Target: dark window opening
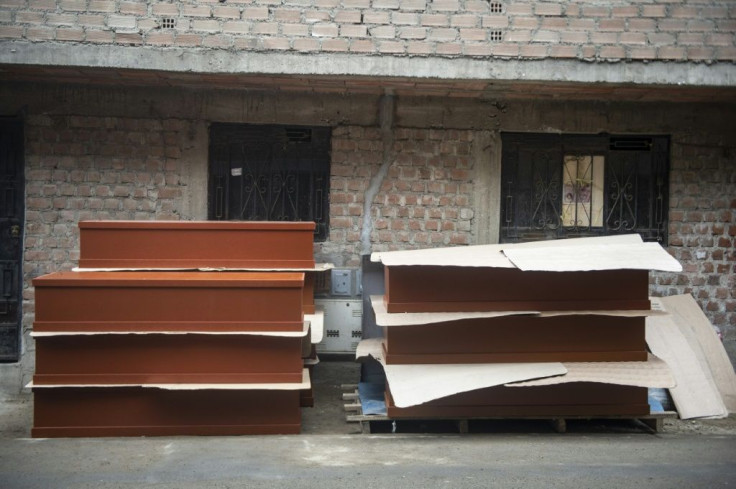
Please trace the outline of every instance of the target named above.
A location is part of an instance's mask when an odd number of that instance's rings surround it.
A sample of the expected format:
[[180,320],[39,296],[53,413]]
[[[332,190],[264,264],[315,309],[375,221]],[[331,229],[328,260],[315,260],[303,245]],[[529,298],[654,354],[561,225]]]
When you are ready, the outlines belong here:
[[563,135],[508,133],[502,135],[503,150],[502,159],[501,242],[527,241],[586,236],[639,233],[645,241],[657,241],[665,245],[667,240],[669,151],[669,137],[659,136]]
[[209,220],[298,221],[312,221],[316,223],[315,241],[325,241],[328,234],[329,212],[330,142],[330,128],[269,125],[226,124],[218,123],[210,126]]

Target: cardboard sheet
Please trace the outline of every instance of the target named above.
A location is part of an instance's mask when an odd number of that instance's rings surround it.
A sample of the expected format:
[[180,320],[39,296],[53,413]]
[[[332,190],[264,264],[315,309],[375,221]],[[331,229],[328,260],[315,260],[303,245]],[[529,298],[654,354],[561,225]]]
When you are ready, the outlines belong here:
[[567,371],[565,375],[509,384],[505,384],[510,387],[524,387],[554,385],[575,382],[591,382],[653,388],[671,388],[676,385],[672,374],[666,363],[655,356],[650,354],[647,362],[562,362]]
[[634,244],[643,242],[638,234],[566,239],[524,243],[463,246],[382,252],[374,252],[371,256],[371,261],[380,262],[387,266],[406,266],[419,265],[508,268],[517,268],[502,251],[508,249],[519,249],[532,250],[540,248],[562,248],[588,246],[599,244]]
[[308,334],[310,327],[310,322],[306,320],[302,331],[288,331],[284,332],[276,331],[181,331],[64,331],[42,332],[31,332],[31,337],[79,336],[104,335],[182,335],[190,334],[195,335],[242,335],[261,336],[284,337],[304,337]]
[[311,338],[312,344],[317,344],[321,342],[323,338],[324,332],[324,307],[316,305],[314,314],[305,314],[304,317],[309,323],[311,327]]
[[132,387],[151,388],[167,390],[258,390],[302,390],[311,388],[311,382],[308,369],[304,368],[301,383],[235,384],[222,383],[214,384],[104,384],[66,384],[44,385],[35,385],[33,382],[27,383],[26,388],[37,389],[41,388],[45,389],[52,388],[111,388]]
[[377,325],[387,327],[424,325],[479,318],[491,318],[518,315],[532,315],[542,317],[569,316],[578,315],[592,315],[622,317],[645,317],[669,314],[662,310],[616,310],[604,311],[600,310],[586,311],[502,311],[480,312],[424,313],[388,313],[382,296],[371,296],[371,302],[375,315]]
[[371,302],[376,318],[376,324],[379,326],[401,326],[422,325],[477,318],[490,318],[517,315],[529,315],[538,314],[538,311],[504,311],[498,312],[494,311],[488,312],[426,313],[388,313],[382,296],[371,296]]
[[646,341],[652,353],[664,360],[671,369],[677,385],[670,392],[680,417],[684,419],[707,417],[721,418],[727,416],[728,412],[724,404],[721,396],[709,371],[703,368],[687,339],[683,334],[671,315],[646,318]]
[[328,263],[316,264],[314,268],[217,268],[213,267],[193,268],[128,268],[84,268],[76,267],[71,270],[75,272],[106,272],[129,271],[201,271],[205,272],[222,271],[244,271],[265,272],[269,271],[288,272],[323,272],[334,268],[334,264]]
[[682,271],[682,266],[657,243],[625,243],[597,244],[592,243],[584,247],[573,246],[536,247],[532,248],[514,247],[504,247],[503,252],[515,266],[524,271],[550,271],[557,272],[631,269],[676,272]]
[[451,395],[514,382],[564,374],[568,370],[560,363],[471,364],[429,365],[386,365],[383,361],[381,339],[361,340],[356,351],[357,358],[367,355],[372,356],[382,363],[396,407],[407,407],[421,404]]
[[725,349],[709,320],[693,297],[688,294],[659,298],[666,311],[671,314],[671,318],[685,337],[693,350],[702,368],[709,371],[727,409],[731,413],[736,412],[736,373]]

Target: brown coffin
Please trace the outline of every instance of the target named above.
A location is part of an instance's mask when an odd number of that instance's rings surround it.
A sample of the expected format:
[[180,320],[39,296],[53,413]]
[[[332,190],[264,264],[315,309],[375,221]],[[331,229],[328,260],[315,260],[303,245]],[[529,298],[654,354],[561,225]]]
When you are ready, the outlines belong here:
[[640,270],[617,270],[574,272],[551,272],[525,271],[507,268],[421,266],[394,266],[385,268],[385,302],[388,313],[411,312],[535,311],[572,310],[645,310],[650,308],[648,297],[648,272]]
[[79,224],[80,232],[80,253],[79,266],[83,268],[201,268],[205,267],[226,268],[314,268],[313,249],[314,222],[262,222],[178,221],[83,221]]
[[472,319],[416,326],[397,326],[384,328],[384,357],[387,364],[508,363],[529,362],[586,362],[609,361],[647,361],[647,348],[645,338],[645,317],[621,317],[586,315],[548,317],[512,316],[493,318]]
[[192,334],[174,335],[148,334],[142,335],[107,334],[99,335],[36,337],[36,370],[34,378],[34,385],[83,384],[217,383],[300,383],[302,379],[301,338],[245,335],[202,335]]
[[585,382],[549,386],[529,387],[511,387],[499,386],[462,393],[431,401],[420,405],[402,408],[396,408],[388,386],[386,392],[387,415],[391,418],[460,418],[554,416],[606,416],[649,415],[648,388]]
[[314,275],[315,272],[304,272],[303,302],[303,310],[304,314],[315,314],[314,289],[314,282],[315,284]]
[[99,331],[103,332],[132,331],[303,331],[302,299],[303,273],[247,272],[59,272],[34,279],[36,307],[34,330],[38,332],[63,331]]
[[34,418],[33,437],[67,437],[214,435],[277,434],[299,434],[301,424],[299,391],[263,390],[199,390],[177,391],[138,387],[117,387],[113,388],[95,387],[34,388]]

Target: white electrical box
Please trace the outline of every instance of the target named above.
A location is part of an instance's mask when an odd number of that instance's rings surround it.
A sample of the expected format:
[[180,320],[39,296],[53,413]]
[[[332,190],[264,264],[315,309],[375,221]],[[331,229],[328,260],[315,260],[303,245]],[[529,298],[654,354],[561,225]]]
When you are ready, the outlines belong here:
[[323,340],[315,346],[317,353],[354,353],[359,342],[362,338],[362,300],[330,299],[315,299],[315,305],[324,308],[324,331]]

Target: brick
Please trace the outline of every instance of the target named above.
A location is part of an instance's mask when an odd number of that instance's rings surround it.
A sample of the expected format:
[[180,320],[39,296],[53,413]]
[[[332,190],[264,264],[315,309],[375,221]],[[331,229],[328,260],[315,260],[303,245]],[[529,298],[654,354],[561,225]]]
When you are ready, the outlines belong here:
[[53,28],[41,26],[35,26],[33,27],[29,27],[26,29],[25,38],[31,41],[44,41],[53,40],[55,37],[55,29]]
[[350,24],[340,26],[340,36],[344,37],[355,38],[360,38],[367,37],[368,33],[367,31],[367,27],[363,25],[354,25]]
[[110,31],[97,30],[93,30],[87,29],[86,34],[86,41],[96,43],[112,43],[114,40],[114,33]]
[[532,35],[531,31],[507,31],[503,39],[508,42],[512,42],[527,43],[531,41]]
[[705,44],[711,46],[731,46],[733,37],[731,34],[717,33],[713,33],[711,34],[706,34],[705,40]]
[[444,11],[455,12],[459,10],[459,0],[433,0],[431,3],[433,11],[438,12]]
[[425,39],[427,36],[427,29],[422,27],[401,27],[398,32],[398,37],[402,39]]
[[611,13],[612,17],[623,17],[627,18],[632,17],[639,17],[639,7],[635,5],[630,5],[628,6],[616,6],[612,7]]
[[77,19],[76,15],[70,14],[53,14],[49,13],[47,16],[47,24],[54,26],[75,26]]
[[715,29],[715,25],[712,21],[708,20],[698,19],[690,19],[687,24],[687,29],[692,32],[698,31],[699,32],[713,32]]
[[105,27],[105,16],[101,15],[81,15],[81,13],[78,17],[78,25],[86,27],[90,26],[91,27]]
[[312,36],[317,37],[337,37],[339,33],[339,27],[335,24],[316,24],[312,26]]
[[107,23],[108,27],[118,29],[135,29],[137,25],[137,21],[135,17],[131,16],[113,15],[109,15]]
[[362,21],[362,17],[361,12],[357,11],[346,11],[342,10],[335,13],[334,17],[334,21],[339,24],[360,24]]
[[625,30],[626,25],[624,19],[600,19],[598,23],[598,29],[601,31],[610,31],[621,32]]
[[237,7],[220,6],[216,6],[213,11],[213,15],[217,18],[228,19],[240,19],[240,9]]
[[558,45],[556,46],[550,46],[548,50],[548,56],[555,58],[577,58],[579,54],[577,46],[566,46]]
[[58,28],[56,31],[56,40],[63,41],[83,41],[85,36],[84,30],[80,28]]
[[666,9],[666,5],[642,5],[642,17],[652,17],[659,18],[667,16]]
[[534,13],[539,16],[558,16],[562,15],[562,6],[558,3],[537,3],[534,7]]
[[509,25],[509,21],[507,17],[502,16],[489,15],[491,16],[482,16],[482,27],[489,28],[505,28]]
[[304,24],[281,24],[281,34],[285,36],[292,37],[305,37],[309,36],[309,26]]
[[[270,50],[286,50],[290,49],[290,42],[288,38],[269,37],[261,39],[263,49]],[[254,39],[250,41],[255,41]]]
[[484,57],[491,56],[492,52],[490,44],[484,43],[467,43],[463,45],[463,54],[469,56],[480,56]]
[[66,11],[70,11],[79,12],[87,10],[86,0],[59,0],[58,4],[61,10]]
[[349,44],[347,40],[343,39],[325,39],[322,43],[322,50],[330,52],[348,52],[349,48]]
[[[33,9],[42,10],[56,10],[56,0],[28,0],[27,4],[29,8]],[[25,2],[21,1],[17,1],[19,7],[23,6]]]
[[154,3],[151,8],[152,14],[158,16],[179,16],[179,8],[178,4],[174,3]]
[[433,28],[429,30],[428,38],[429,40],[438,41],[451,41],[457,39],[459,33],[457,29],[449,28]]
[[378,52],[388,54],[399,54],[404,52],[405,48],[404,43],[396,41],[383,41],[377,44]]
[[261,35],[276,36],[279,30],[279,26],[277,23],[269,22],[260,22],[252,25],[251,30],[252,34],[257,35]]
[[628,19],[628,29],[632,31],[656,31],[656,21],[652,19]]
[[682,19],[660,19],[657,24],[660,31],[664,31],[668,32],[673,31],[685,31],[687,28],[687,21]]
[[460,39],[464,41],[483,41],[487,40],[487,31],[483,29],[460,29]]
[[535,17],[516,17],[512,19],[512,28],[517,29],[536,29],[539,24],[539,19]]
[[648,35],[649,43],[655,46],[659,46],[670,45],[674,44],[675,38],[672,34],[664,33],[652,33]]
[[390,24],[390,12],[384,12],[368,11],[363,14],[363,24]]
[[531,16],[533,13],[531,5],[527,2],[516,2],[510,4],[506,6],[506,11],[507,15],[512,16],[517,16],[522,15]]
[[366,9],[370,8],[370,0],[342,0],[342,6],[349,9],[351,8]]
[[399,5],[400,10],[405,11],[416,11],[421,12],[426,10],[427,4],[427,0],[400,0]]
[[419,25],[419,16],[414,13],[405,13],[393,12],[391,18],[393,24],[398,25]]
[[532,38],[532,42],[547,43],[558,43],[560,40],[560,33],[552,31],[546,31],[540,30],[535,32]]
[[413,42],[409,41],[406,46],[407,54],[418,55],[428,55],[434,53],[434,43],[428,42]]
[[399,0],[372,0],[371,7],[375,9],[398,9],[400,4]]
[[602,58],[609,59],[620,59],[625,58],[625,51],[623,47],[617,46],[602,46],[598,55]]
[[227,48],[233,45],[233,40],[231,36],[222,34],[218,34],[216,35],[210,35],[203,38],[202,44],[204,47],[215,48]]
[[391,39],[396,37],[396,28],[393,26],[380,26],[369,29],[370,36],[380,39]]
[[238,21],[225,21],[221,30],[225,33],[230,34],[244,34],[250,32],[251,24],[250,22]]
[[581,44],[589,41],[588,33],[584,32],[562,32],[560,35],[560,41],[563,43]]
[[686,52],[684,48],[668,46],[662,46],[657,49],[657,59],[676,60],[686,60]]
[[191,29],[194,31],[214,33],[216,32],[220,32],[221,30],[220,22],[216,20],[210,19],[196,19],[191,21]]
[[567,28],[568,22],[566,18],[558,17],[546,17],[548,18],[543,18],[540,27],[545,30],[562,30]]
[[582,16],[587,17],[610,17],[610,10],[608,7],[591,5],[586,5],[584,4],[582,8]]
[[241,17],[245,20],[267,20],[269,17],[269,12],[268,8],[264,7],[252,7],[248,8],[245,8]]
[[139,45],[143,43],[142,35],[138,33],[115,33],[115,43],[119,44],[132,45]]
[[376,52],[377,48],[373,41],[365,40],[353,40],[350,44],[349,50],[352,52],[369,53]]
[[205,5],[188,5],[184,4],[181,8],[181,14],[186,17],[204,18],[208,18],[212,16],[212,11],[210,7]]
[[435,27],[444,27],[449,26],[449,17],[444,14],[428,14],[420,16],[420,23],[422,26]]
[[543,45],[521,45],[520,48],[520,56],[524,58],[543,58],[547,57],[548,47]]
[[118,10],[121,14],[126,14],[139,16],[143,16],[147,15],[148,11],[148,6],[146,2],[120,2]]
[[12,25],[0,25],[0,38],[7,39],[19,39],[23,37],[24,27],[20,26]]
[[178,33],[176,36],[176,44],[182,46],[200,46],[202,42],[202,37],[200,34],[188,33]]
[[450,25],[453,27],[470,28],[479,26],[480,18],[474,15],[453,15],[450,19]]

